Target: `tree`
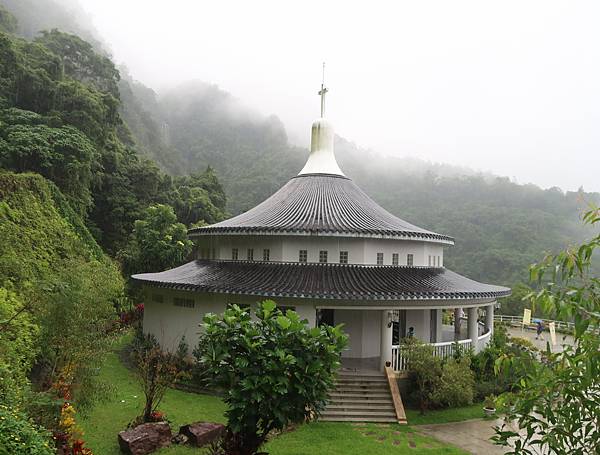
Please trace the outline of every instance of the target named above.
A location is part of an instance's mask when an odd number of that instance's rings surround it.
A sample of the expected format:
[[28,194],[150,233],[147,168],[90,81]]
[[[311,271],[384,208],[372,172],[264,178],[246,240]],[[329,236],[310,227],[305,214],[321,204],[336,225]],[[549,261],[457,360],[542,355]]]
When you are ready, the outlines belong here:
[[[596,235],[593,239],[578,246],[564,251],[557,255],[549,255],[540,263],[531,267],[531,278],[539,284],[541,290],[528,296],[534,307],[538,305],[548,314],[574,322],[573,336],[575,340],[574,346],[566,346],[562,352],[552,353],[549,343],[539,362],[523,362],[520,358],[504,356],[497,361],[497,371],[514,373],[516,367],[522,371],[517,387],[514,410],[507,415],[508,422],[496,428],[495,440],[499,445],[512,446],[512,454],[552,453],[582,455],[600,452],[600,356],[600,278],[589,273],[594,251],[600,246],[600,235]],[[584,221],[593,226],[600,223],[600,209],[594,208],[584,215]],[[511,424],[517,425],[518,430],[511,428]]]
[[328,391],[332,388],[336,370],[340,367],[340,355],[347,342],[347,338],[338,327],[325,326],[312,328],[293,311],[289,310],[283,314],[273,301],[266,301],[257,305],[255,320],[251,316],[249,310],[234,305],[228,308],[222,316],[207,314],[204,319],[204,334],[198,345],[202,365],[213,378],[213,385],[223,389],[228,422],[224,445],[227,454],[251,455],[264,443],[272,430],[280,430],[292,423],[298,423],[318,416],[326,404]]
[[140,339],[136,340],[133,351],[133,358],[136,365],[136,375],[144,393],[145,401],[144,408],[141,416],[134,421],[135,425],[156,420],[153,416],[157,411],[160,404],[167,390],[174,385],[177,380],[182,377],[183,373],[178,366],[178,361],[177,356],[167,352],[163,352],[155,337],[151,335],[142,335]]
[[124,264],[124,268],[127,273],[146,272],[157,272],[180,265],[192,251],[192,242],[187,239],[187,230],[184,224],[178,223],[172,208],[166,205],[159,205],[150,206],[146,211],[143,218],[135,222],[131,241],[127,249],[120,251],[119,256]]
[[434,400],[434,395],[437,389],[441,386],[442,368],[442,362],[440,358],[434,356],[433,349],[430,345],[425,344],[415,339],[407,339],[405,344],[402,348],[408,357],[409,377],[414,386],[414,393],[419,405],[422,414],[431,407]]

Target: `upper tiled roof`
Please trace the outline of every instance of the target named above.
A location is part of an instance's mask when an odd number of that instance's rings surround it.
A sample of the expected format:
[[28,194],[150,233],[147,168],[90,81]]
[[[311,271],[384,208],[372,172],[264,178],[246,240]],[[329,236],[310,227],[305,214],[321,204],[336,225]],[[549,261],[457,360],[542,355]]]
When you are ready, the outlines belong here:
[[186,290],[272,297],[286,297],[368,301],[411,300],[490,299],[510,295],[510,289],[503,287],[476,282],[444,268],[436,268],[393,266],[375,266],[344,264],[253,262],[243,261],[206,261],[197,260],[164,272],[133,275],[134,280],[155,286]]
[[343,176],[323,174],[308,174],[297,176],[288,181],[282,188],[262,203],[250,210],[237,216],[219,223],[190,230],[190,234],[197,235],[220,233],[276,234],[280,233],[301,234],[338,235],[428,240],[452,244],[452,237],[435,233],[409,223],[393,215],[378,205],[350,179]]

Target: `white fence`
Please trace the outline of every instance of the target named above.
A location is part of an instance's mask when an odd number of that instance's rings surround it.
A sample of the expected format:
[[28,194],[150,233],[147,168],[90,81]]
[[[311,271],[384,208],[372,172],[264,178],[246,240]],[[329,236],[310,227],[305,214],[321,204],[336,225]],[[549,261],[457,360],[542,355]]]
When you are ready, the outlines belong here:
[[[447,358],[453,356],[457,348],[465,352],[472,349],[477,352],[479,347],[482,347],[486,345],[491,335],[491,331],[488,332],[478,337],[477,343],[474,347],[471,339],[460,340],[457,342],[452,341],[448,342],[433,343],[429,345],[433,347],[433,352],[436,357]],[[408,368],[408,362],[407,347],[402,345],[392,345],[392,367],[394,371],[399,372],[406,371]]]
[[[541,320],[547,329],[551,321],[555,324],[556,330],[563,331],[569,331],[569,332],[574,330],[574,323],[570,322],[552,320],[537,318],[533,318],[531,319]],[[497,314],[498,315],[494,315],[494,321],[497,322],[508,323],[508,324],[521,326],[523,324],[523,320],[522,316],[501,315]]]

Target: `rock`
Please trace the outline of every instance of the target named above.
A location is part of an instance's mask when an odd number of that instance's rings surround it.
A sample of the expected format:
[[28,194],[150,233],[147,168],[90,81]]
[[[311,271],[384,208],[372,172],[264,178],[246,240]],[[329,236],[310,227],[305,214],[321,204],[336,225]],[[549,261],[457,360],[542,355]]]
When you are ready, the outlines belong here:
[[146,423],[138,426],[132,429],[123,431],[119,433],[118,438],[119,446],[124,453],[132,455],[146,455],[158,449],[170,445],[172,435],[170,427],[167,422],[158,422],[154,423]]
[[172,438],[172,442],[175,444],[182,445],[187,443],[189,439],[186,435],[180,433],[178,434]]
[[187,436],[191,444],[197,447],[202,447],[212,442],[220,437],[224,434],[225,428],[222,424],[206,422],[196,422],[191,424],[182,426],[179,431],[179,433]]

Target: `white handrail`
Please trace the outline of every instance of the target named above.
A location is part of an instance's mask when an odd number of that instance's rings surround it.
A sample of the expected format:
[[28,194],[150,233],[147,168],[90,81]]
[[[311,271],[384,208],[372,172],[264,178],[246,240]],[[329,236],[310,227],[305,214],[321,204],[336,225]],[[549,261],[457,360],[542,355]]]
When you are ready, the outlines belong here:
[[[433,343],[429,344],[433,349],[434,356],[442,358],[447,358],[455,355],[456,347],[462,351],[467,351],[474,347],[471,339],[464,339],[462,340],[445,342]],[[405,347],[402,345],[392,345],[392,367],[396,372],[406,371],[408,368],[408,359],[405,353]],[[492,333],[488,330],[488,333],[481,336],[484,338]]]

